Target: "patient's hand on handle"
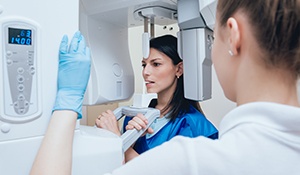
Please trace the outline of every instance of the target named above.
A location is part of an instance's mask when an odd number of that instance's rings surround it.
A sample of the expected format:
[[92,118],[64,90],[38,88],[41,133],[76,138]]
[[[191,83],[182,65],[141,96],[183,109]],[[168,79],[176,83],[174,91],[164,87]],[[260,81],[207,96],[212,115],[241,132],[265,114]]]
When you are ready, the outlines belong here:
[[[127,127],[126,125],[126,130],[130,130],[135,129],[140,130],[146,128],[148,124],[148,121],[146,117],[142,114],[137,114],[133,119],[129,121]],[[132,147],[128,149],[125,153],[125,162],[127,162],[133,159],[138,156],[140,155],[133,149],[133,144]],[[154,132],[152,128],[150,127],[141,135],[143,136],[147,133],[151,134],[152,133]]]
[[115,115],[114,114],[111,110],[107,110],[98,116],[95,122],[95,124],[98,128],[102,128],[110,131],[114,133],[119,136],[121,136],[121,134],[119,128],[118,122]]
[[[102,128],[112,132],[119,136],[121,136],[121,134],[119,129],[118,120],[117,122],[116,117],[113,112],[114,111],[108,110],[98,116],[95,122],[95,124],[98,128]],[[137,116],[133,117],[133,119],[129,121],[127,127],[126,125],[126,130],[130,130],[135,129],[139,130],[143,129],[147,127],[148,122],[147,118],[143,115],[141,114],[137,114]],[[142,136],[149,132],[149,134],[153,133],[153,129],[149,127],[146,131]]]
[[[102,128],[110,131],[114,133],[119,136],[121,136],[121,134],[119,128],[118,122],[115,115],[114,115],[113,111],[109,110],[107,110],[98,116],[95,122],[95,124],[98,128]],[[146,117],[142,114],[137,114],[137,116],[133,117],[133,119],[129,121],[127,127],[126,125],[126,130],[130,130],[135,129],[139,130],[143,129],[147,127],[148,121]],[[125,162],[127,162],[133,159],[139,155],[131,146],[125,153]],[[149,127],[142,136],[143,136],[147,133],[153,133],[153,129]]]
[[[148,121],[146,117],[142,114],[136,114],[138,115],[133,118],[133,119],[129,121],[127,127],[126,125],[126,130],[130,130],[135,129],[140,130],[146,128],[148,124]],[[152,134],[154,132],[152,128],[150,127],[149,127],[142,136],[143,136],[147,133]]]

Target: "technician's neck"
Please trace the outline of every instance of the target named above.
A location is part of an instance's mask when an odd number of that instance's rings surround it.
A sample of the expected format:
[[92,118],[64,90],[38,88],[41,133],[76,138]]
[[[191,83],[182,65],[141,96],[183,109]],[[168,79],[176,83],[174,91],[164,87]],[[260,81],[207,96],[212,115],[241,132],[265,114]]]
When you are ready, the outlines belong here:
[[300,106],[298,101],[297,94],[297,89],[296,82],[289,73],[283,70],[267,70],[263,69],[259,70],[255,69],[257,70],[250,72],[243,72],[244,76],[243,79],[239,79],[237,83],[237,90],[236,99],[238,105],[245,104],[245,103],[261,101],[278,103],[283,104],[299,107]]

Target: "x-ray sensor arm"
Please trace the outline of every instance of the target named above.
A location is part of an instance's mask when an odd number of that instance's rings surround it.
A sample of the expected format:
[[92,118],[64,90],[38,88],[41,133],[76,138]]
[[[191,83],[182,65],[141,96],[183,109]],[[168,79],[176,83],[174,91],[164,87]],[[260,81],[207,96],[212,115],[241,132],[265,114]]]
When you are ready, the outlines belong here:
[[[165,4],[161,4],[157,6],[147,4],[147,5],[142,6],[135,11],[135,16],[140,17],[140,20],[146,20],[150,19],[153,21],[159,20],[161,18],[168,18],[171,20],[177,19],[180,30],[178,33],[178,50],[179,54],[183,60],[184,70],[184,94],[186,98],[198,101],[202,101],[210,99],[212,86],[211,77],[212,71],[211,50],[213,42],[213,29],[215,22],[215,17],[217,1],[215,0],[177,0],[177,10],[171,5]],[[143,35],[143,57],[147,58],[149,54],[149,34],[146,29]],[[148,24],[144,24],[144,26]]]
[[213,41],[213,27],[215,23],[215,17],[217,0],[178,0],[177,5],[178,23],[180,30],[178,33],[178,47],[179,53],[183,60],[184,70],[184,83],[185,97],[189,99],[200,101],[206,100],[211,98],[211,92],[212,87],[211,79],[212,81],[211,72],[212,63],[211,58],[211,52]]

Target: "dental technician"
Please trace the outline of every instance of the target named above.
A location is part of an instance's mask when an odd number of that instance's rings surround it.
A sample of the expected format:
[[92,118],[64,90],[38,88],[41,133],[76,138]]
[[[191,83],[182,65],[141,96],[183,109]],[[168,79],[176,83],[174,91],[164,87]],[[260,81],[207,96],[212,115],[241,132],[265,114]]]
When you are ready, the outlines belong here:
[[[217,16],[215,28],[215,40],[212,52],[212,58],[218,78],[226,97],[237,103],[238,107],[227,114],[223,119],[219,128],[219,140],[212,140],[204,137],[188,138],[179,136],[153,149],[148,151],[112,172],[112,174],[133,175],[133,174],[150,175],[182,174],[205,175],[217,174],[232,175],[280,175],[285,174],[298,175],[300,171],[300,110],[297,95],[297,82],[300,72],[300,0],[219,0],[217,7]],[[61,153],[59,157],[64,157],[65,161],[50,160],[53,154],[57,154],[66,147],[72,148],[73,133],[77,116],[75,106],[82,106],[79,100],[75,105],[71,104],[61,108],[55,108],[48,130],[32,170],[32,174],[71,174],[72,153],[66,152]],[[87,55],[83,55],[81,59],[74,59],[64,67],[69,70],[71,65],[83,61]],[[84,91],[88,77],[81,82],[77,92]],[[82,63],[76,69],[87,69]],[[63,109],[68,109],[68,111],[59,111]],[[59,129],[59,135],[55,135]]]

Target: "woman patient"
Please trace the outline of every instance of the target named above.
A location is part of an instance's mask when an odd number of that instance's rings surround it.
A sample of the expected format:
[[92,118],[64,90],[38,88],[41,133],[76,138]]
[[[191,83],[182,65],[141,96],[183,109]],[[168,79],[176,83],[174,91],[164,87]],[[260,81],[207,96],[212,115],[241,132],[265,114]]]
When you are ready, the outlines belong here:
[[[134,145],[125,152],[125,161],[127,162],[140,154],[169,140],[178,135],[190,137],[204,136],[214,139],[218,139],[218,132],[214,125],[205,117],[199,104],[197,101],[189,100],[184,97],[183,74],[183,63],[177,52],[177,38],[171,35],[165,35],[150,40],[150,53],[148,58],[142,58],[142,64],[143,70],[142,74],[145,81],[148,93],[157,93],[157,99],[152,100],[149,106],[160,110],[160,117],[155,120],[147,131],[149,131],[138,139]],[[121,135],[117,121],[112,111],[108,110],[100,115],[95,122],[97,127],[109,130],[120,136]],[[123,130],[134,129],[140,130],[145,128],[148,123],[147,119],[141,114],[139,114],[133,118],[128,116],[124,119]]]

